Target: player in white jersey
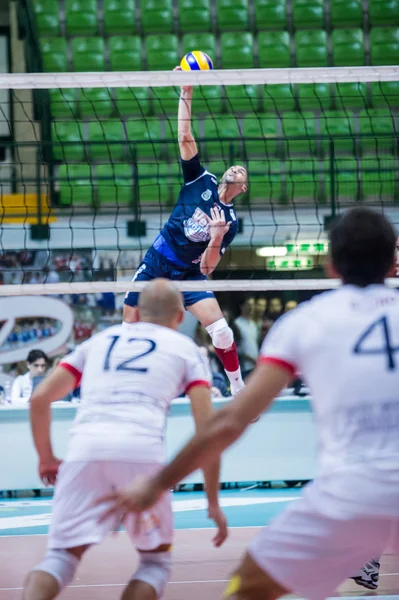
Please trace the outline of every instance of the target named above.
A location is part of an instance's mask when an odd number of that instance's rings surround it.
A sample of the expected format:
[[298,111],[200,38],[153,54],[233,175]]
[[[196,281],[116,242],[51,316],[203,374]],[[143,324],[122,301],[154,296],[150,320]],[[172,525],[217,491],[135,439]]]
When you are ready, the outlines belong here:
[[[23,600],[51,600],[72,580],[80,559],[87,548],[101,541],[107,533],[117,528],[121,520],[106,516],[107,505],[95,503],[102,495],[127,484],[138,476],[158,472],[164,460],[164,435],[167,415],[172,401],[185,391],[190,398],[194,417],[198,430],[212,413],[209,369],[193,341],[176,330],[184,315],[182,296],[170,281],[154,279],[139,296],[139,322],[114,326],[94,336],[65,358],[49,377],[36,389],[31,400],[31,421],[34,440],[39,457],[39,473],[45,483],[56,483],[47,553],[42,561],[26,578]],[[170,574],[173,522],[169,489],[153,507],[141,516],[127,515],[123,523],[138,552],[139,565],[123,594],[123,600],[155,600],[162,595]],[[67,395],[80,382],[82,402],[73,426],[66,458],[62,465],[54,456],[50,438],[50,403]],[[213,543],[220,545],[227,536],[226,522],[218,503],[219,475],[219,456],[204,471],[210,518],[219,526]]]
[[312,600],[319,600],[330,595],[339,584],[363,565],[372,556],[378,556],[390,542],[395,552],[399,549],[399,292],[384,286],[384,278],[395,270],[395,231],[384,216],[362,207],[348,212],[335,224],[330,233],[331,271],[341,278],[344,285],[337,290],[320,295],[279,319],[264,341],[257,367],[246,387],[232,402],[214,415],[204,430],[194,437],[173,461],[155,476],[110,495],[114,512],[129,510],[136,513],[149,508],[167,489],[196,468],[205,464],[239,438],[252,419],[267,407],[299,370],[312,391],[312,403],[319,441],[319,473],[317,478],[305,488],[302,498],[293,503],[254,539],[226,589],[225,596],[237,600],[272,600],[291,592]]

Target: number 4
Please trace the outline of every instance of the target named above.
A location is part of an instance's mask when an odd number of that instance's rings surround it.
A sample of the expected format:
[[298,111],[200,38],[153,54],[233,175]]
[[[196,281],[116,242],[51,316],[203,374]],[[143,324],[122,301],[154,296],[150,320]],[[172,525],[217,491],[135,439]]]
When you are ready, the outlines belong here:
[[[399,352],[399,347],[395,348],[392,344],[389,325],[387,317],[384,316],[371,324],[359,339],[354,348],[354,353],[359,354],[367,354],[371,355],[386,354],[388,362],[387,366],[389,370],[396,370],[395,352]],[[362,345],[377,327],[381,326],[385,344],[379,348],[362,348]]]

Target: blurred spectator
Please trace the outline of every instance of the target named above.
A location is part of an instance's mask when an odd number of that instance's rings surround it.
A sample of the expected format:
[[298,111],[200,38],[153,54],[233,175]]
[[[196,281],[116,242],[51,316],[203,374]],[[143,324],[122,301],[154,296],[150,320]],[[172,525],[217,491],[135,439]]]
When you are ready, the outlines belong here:
[[52,266],[50,268],[48,267],[47,266],[44,270],[44,282],[47,283],[51,284],[55,283],[59,283],[60,277],[59,279],[59,275]]
[[281,298],[277,297],[274,297],[269,300],[268,307],[267,315],[270,320],[275,321],[282,315],[283,311],[283,304]]
[[235,324],[239,330],[241,339],[239,344],[237,345],[239,357],[241,361],[241,366],[243,373],[243,377],[249,374],[253,369],[255,367],[258,355],[258,329],[254,319],[255,305],[255,301],[253,297],[248,297],[240,304],[240,316],[235,320]]
[[265,297],[258,297],[255,301],[254,318],[258,331],[258,343],[260,343],[265,315],[267,306],[267,301]]
[[290,300],[286,302],[284,310],[284,313],[286,313],[297,308],[298,303],[294,300]]
[[23,375],[18,376],[13,383],[11,393],[11,400],[13,404],[19,404],[22,402],[28,402],[32,393],[33,387],[33,382],[34,378],[44,376],[48,367],[49,360],[47,356],[43,351],[35,349],[29,352],[27,359],[28,372]]

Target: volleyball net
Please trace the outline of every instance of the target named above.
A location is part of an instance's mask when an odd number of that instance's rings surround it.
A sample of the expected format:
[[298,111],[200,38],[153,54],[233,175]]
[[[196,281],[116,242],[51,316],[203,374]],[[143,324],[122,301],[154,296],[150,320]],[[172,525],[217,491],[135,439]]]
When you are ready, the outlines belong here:
[[[338,284],[323,279],[323,266],[328,251],[327,232],[331,220],[346,208],[360,204],[383,210],[394,223],[399,224],[399,162],[398,151],[399,67],[379,67],[225,70],[202,72],[124,72],[10,74],[0,75],[0,128],[7,137],[5,159],[0,165],[0,247],[3,284],[0,295],[76,293],[139,290],[141,284],[129,282],[141,259],[172,210],[182,184],[177,129],[177,111],[181,85],[193,85],[192,128],[204,166],[219,178],[230,165],[240,163],[247,168],[249,179],[248,191],[234,202],[239,221],[237,237],[206,287],[211,290],[255,290],[324,289]],[[202,282],[180,282],[179,288],[186,291],[204,289]]]

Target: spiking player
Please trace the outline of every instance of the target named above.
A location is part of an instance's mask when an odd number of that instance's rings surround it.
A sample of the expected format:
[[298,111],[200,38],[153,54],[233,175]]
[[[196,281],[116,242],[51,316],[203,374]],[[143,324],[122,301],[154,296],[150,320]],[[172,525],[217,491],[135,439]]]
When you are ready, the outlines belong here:
[[[181,90],[178,112],[178,137],[184,181],[177,203],[170,217],[146,254],[133,279],[135,281],[146,281],[159,277],[175,280],[205,280],[215,269],[226,249],[232,242],[237,232],[238,223],[233,203],[234,198],[247,190],[247,172],[243,166],[232,166],[224,174],[219,184],[215,176],[204,169],[200,162],[196,143],[191,131],[192,86],[184,86]],[[233,395],[243,387],[243,383],[233,333],[227,322],[213,293],[206,290],[204,285],[204,292],[183,293],[185,307],[200,321],[210,335],[215,351],[222,363],[230,383],[231,391]],[[124,318],[125,322],[135,322],[138,293],[129,292],[125,297]]]
[[115,502],[109,514],[130,511],[137,513],[149,507],[162,493],[198,467],[203,466],[239,438],[252,419],[269,405],[297,371],[302,373],[311,390],[319,450],[319,475],[305,489],[301,498],[289,506],[272,523],[257,534],[224,593],[225,600],[274,600],[289,593],[313,600],[321,600],[332,595],[336,587],[372,556],[378,556],[386,547],[398,554],[399,547],[399,292],[384,285],[384,278],[394,275],[396,266],[396,234],[390,222],[381,214],[365,208],[356,208],[343,215],[330,231],[331,273],[340,278],[344,285],[337,290],[320,295],[278,320],[262,344],[259,363],[248,384],[235,399],[214,415],[206,428],[192,439],[171,463],[156,476],[111,494],[106,500]]
[[[114,326],[98,334],[75,349],[34,392],[31,401],[31,418],[33,437],[40,461],[39,472],[45,483],[54,484],[60,463],[53,455],[50,437],[50,404],[70,392],[81,377],[82,404],[74,424],[66,458],[57,477],[47,552],[43,560],[26,578],[23,600],[51,600],[71,582],[80,559],[88,547],[101,541],[108,532],[116,527],[115,519],[106,517],[106,505],[96,505],[96,500],[116,487],[125,485],[133,478],[156,471],[161,467],[164,455],[164,428],[171,401],[185,390],[190,398],[196,425],[201,427],[213,412],[209,387],[209,370],[194,342],[176,331],[184,313],[181,294],[170,281],[159,280],[149,283],[139,298],[139,322]],[[169,494],[165,494],[155,507],[140,519],[129,517],[124,521],[126,531],[138,550],[139,564],[122,596],[124,600],[156,600],[160,598],[168,580],[171,568],[171,548],[173,533],[172,507]],[[213,542],[219,546],[227,536],[226,522],[218,504],[218,487],[219,459],[204,473],[209,507],[209,516],[219,528]]]

